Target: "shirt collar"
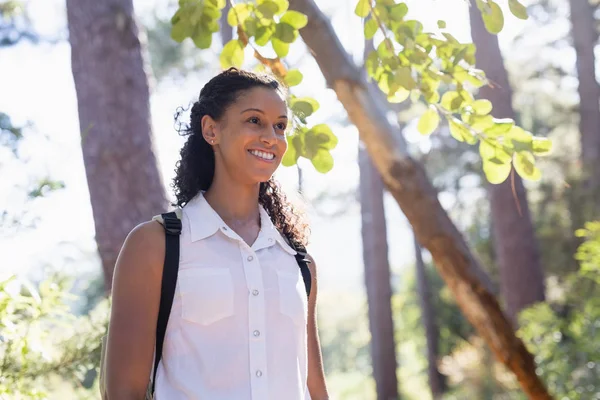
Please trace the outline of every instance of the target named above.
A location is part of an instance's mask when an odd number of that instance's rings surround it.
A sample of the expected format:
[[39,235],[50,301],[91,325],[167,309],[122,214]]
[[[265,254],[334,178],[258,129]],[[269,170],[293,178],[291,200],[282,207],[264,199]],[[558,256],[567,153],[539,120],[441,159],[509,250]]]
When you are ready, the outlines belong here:
[[[206,200],[202,192],[201,192],[187,203],[183,208],[184,213],[186,213],[190,227],[191,241],[198,241],[210,237],[220,230],[224,234],[235,240],[242,240],[238,235],[229,228],[218,214],[210,205]],[[252,247],[256,250],[263,248],[269,247],[275,243],[279,244],[286,252],[292,255],[298,254],[288,243],[287,241],[274,225],[267,211],[259,204],[259,212],[261,223],[261,229],[257,238]]]
[[208,203],[205,199],[203,193],[201,192],[183,207],[183,212],[187,215],[190,227],[191,241],[196,241],[204,239],[211,236],[226,225],[220,217]]

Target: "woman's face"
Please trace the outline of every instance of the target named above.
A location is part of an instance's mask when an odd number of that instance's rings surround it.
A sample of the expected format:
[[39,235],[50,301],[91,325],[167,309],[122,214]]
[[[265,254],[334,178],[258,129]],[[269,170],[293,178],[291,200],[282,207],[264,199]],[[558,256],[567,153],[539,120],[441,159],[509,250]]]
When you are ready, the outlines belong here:
[[272,89],[261,87],[256,87],[240,94],[236,101],[229,106],[220,120],[215,122],[209,117],[207,123],[213,122],[213,137],[207,137],[211,133],[209,129],[205,129],[203,120],[203,131],[209,143],[214,140],[216,169],[224,168],[230,177],[243,183],[253,184],[267,181],[273,174],[279,165],[287,147],[285,134],[288,122],[286,105],[279,93]]

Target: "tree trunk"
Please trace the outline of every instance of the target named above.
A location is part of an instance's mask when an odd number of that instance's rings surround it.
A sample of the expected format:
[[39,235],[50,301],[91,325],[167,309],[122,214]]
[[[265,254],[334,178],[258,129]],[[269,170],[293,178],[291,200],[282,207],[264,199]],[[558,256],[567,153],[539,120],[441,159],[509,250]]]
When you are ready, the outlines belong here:
[[580,121],[579,126],[581,141],[581,158],[584,169],[585,182],[592,201],[597,197],[600,187],[600,86],[597,81],[595,70],[595,56],[594,52],[598,37],[594,15],[595,8],[587,0],[569,0],[570,5],[573,41],[576,53],[576,66],[579,82],[578,91],[580,99],[579,106]]
[[[378,399],[398,399],[397,363],[392,307],[391,308],[392,291],[390,281],[390,269],[388,255],[387,235],[384,202],[384,186],[379,174],[373,165],[363,145],[359,143],[358,154],[360,177],[360,196],[364,273],[367,296],[369,321],[371,336],[371,352],[373,371]],[[365,41],[364,60],[373,48],[372,40]]]
[[369,324],[371,335],[371,353],[373,369],[373,375],[376,383],[377,399],[386,400],[398,398],[398,391],[396,351],[391,303],[392,292],[391,288],[385,215],[383,199],[384,189],[383,183],[377,171],[373,166],[365,149],[359,147],[360,192],[361,206],[364,275],[367,295]]
[[[506,306],[507,313],[516,327],[518,323],[517,318],[520,311],[536,302],[544,301],[544,274],[527,200],[526,192],[521,178],[513,171],[510,178],[498,185],[488,184],[487,189],[490,201],[493,239],[499,270],[501,293]],[[516,118],[512,106],[512,92],[496,35],[490,34],[485,27],[479,10],[473,4],[469,9],[472,37],[477,49],[476,58],[478,67],[484,71],[495,87],[485,86],[480,89],[479,97],[490,100],[494,108],[494,116],[498,118]]]
[[433,400],[441,399],[446,390],[446,386],[444,376],[439,372],[438,365],[439,351],[438,347],[439,341],[439,330],[435,318],[435,311],[431,301],[432,296],[430,290],[426,268],[422,256],[422,251],[418,242],[415,237],[414,243],[415,251],[417,287],[422,316],[426,336],[428,369],[428,377]]
[[509,321],[502,312],[496,299],[477,276],[481,269],[468,248],[464,239],[439,202],[434,188],[426,176],[424,169],[397,144],[398,132],[394,132],[385,115],[386,106],[378,102],[377,97],[343,48],[329,21],[312,0],[289,0],[290,8],[308,15],[308,25],[299,32],[310,49],[329,86],[336,92],[338,98],[348,113],[350,119],[357,128],[370,156],[384,183],[412,225],[418,240],[432,254],[436,266],[465,315],[492,349],[497,359],[514,372],[524,391],[534,400],[551,399],[543,383],[536,374],[533,358],[515,333]]
[[153,147],[149,107],[149,90],[138,27],[135,22],[132,0],[113,0],[109,2],[92,0],[67,0],[67,12],[73,74],[77,95],[83,154],[95,225],[96,239],[104,273],[106,291],[110,291],[115,262],[126,235],[136,225],[163,211],[167,205],[164,188]]
[[233,28],[228,24],[227,20],[227,16],[229,11],[231,7],[231,3],[227,0],[225,7],[220,11],[222,12],[220,20],[220,31],[222,43],[224,45],[230,41],[233,37]]

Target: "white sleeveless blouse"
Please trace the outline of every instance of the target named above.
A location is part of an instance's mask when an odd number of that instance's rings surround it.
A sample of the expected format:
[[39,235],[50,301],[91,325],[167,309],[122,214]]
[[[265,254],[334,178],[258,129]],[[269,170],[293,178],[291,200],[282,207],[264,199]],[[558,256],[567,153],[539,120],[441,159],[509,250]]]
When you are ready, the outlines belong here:
[[179,273],[176,291],[166,333],[162,359],[158,367],[155,390],[155,400],[310,400],[307,386],[307,298],[304,283],[292,249],[277,231],[264,209],[260,208],[261,230],[254,244],[250,247],[226,225],[200,193],[183,208]]

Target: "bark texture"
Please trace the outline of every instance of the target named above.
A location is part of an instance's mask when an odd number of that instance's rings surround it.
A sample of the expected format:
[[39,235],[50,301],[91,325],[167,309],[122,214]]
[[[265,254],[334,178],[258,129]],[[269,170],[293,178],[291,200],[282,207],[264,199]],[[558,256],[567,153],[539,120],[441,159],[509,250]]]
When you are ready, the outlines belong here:
[[379,174],[373,165],[366,150],[361,148],[359,152],[360,188],[364,272],[368,306],[369,324],[371,335],[371,353],[374,379],[376,383],[377,399],[398,399],[397,363],[391,303],[392,291],[390,281],[390,268],[388,260],[388,251],[386,223],[383,198],[384,186]]
[[[499,269],[501,295],[505,303],[507,313],[513,323],[517,326],[517,318],[520,311],[537,302],[544,301],[545,284],[543,267],[528,205],[526,190],[520,177],[513,169],[510,177],[502,183],[497,185],[488,184],[487,188],[491,211],[493,240]],[[472,37],[477,49],[476,56],[478,67],[483,70],[494,86],[483,86],[479,92],[479,97],[490,100],[493,105],[493,113],[496,118],[516,118],[512,105],[512,91],[499,46],[497,36],[489,33],[486,29],[478,9],[473,5],[469,8]]]
[[95,225],[96,239],[104,273],[106,290],[110,291],[115,263],[125,237],[134,226],[165,210],[167,204],[165,192],[154,151],[149,108],[149,87],[139,30],[135,22],[132,0],[67,0],[67,12],[73,76],[77,95],[83,154]]
[[422,256],[422,251],[418,242],[415,237],[414,244],[415,248],[416,276],[418,295],[426,337],[428,368],[428,376],[429,384],[432,394],[432,398],[435,400],[441,399],[446,390],[446,385],[444,377],[440,372],[438,368],[439,348],[439,331],[435,316],[435,310],[432,301],[432,295],[425,265]]

